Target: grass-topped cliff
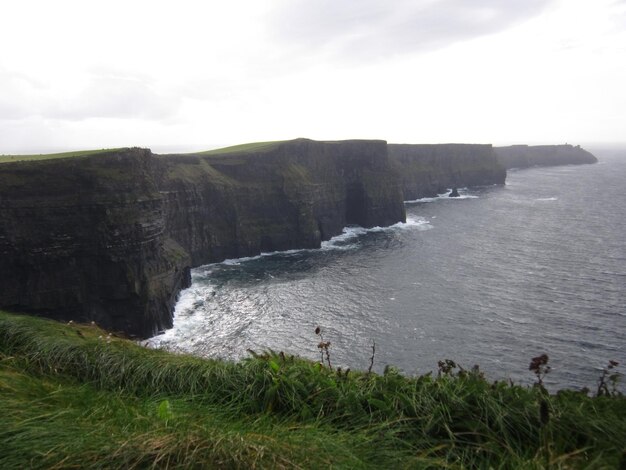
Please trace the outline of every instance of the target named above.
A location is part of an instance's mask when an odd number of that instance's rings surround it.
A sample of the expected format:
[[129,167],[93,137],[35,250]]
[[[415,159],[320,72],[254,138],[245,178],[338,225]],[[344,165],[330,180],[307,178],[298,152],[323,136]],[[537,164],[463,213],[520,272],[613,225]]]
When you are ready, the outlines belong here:
[[0,307],[65,320],[94,321],[111,330],[147,337],[171,326],[173,305],[180,289],[188,284],[190,267],[231,258],[257,255],[261,252],[320,247],[322,241],[339,234],[346,225],[385,226],[406,220],[400,184],[389,162],[386,141],[316,142],[305,138],[291,141],[249,144],[207,154],[155,155],[149,150],[137,148],[49,155],[2,163],[0,173]]
[[94,321],[114,331],[148,335],[171,325],[171,311],[179,290],[187,285],[189,278],[189,260],[181,247],[164,232],[162,198],[154,176],[154,158],[149,150],[133,148],[55,159],[6,163],[0,165],[0,307],[66,320]]
[[399,182],[388,159],[386,142],[375,140],[353,140],[332,142],[296,139],[288,141],[254,143],[192,154],[157,156],[161,175],[159,185],[166,202],[168,230],[190,254],[195,265],[231,258],[250,256],[265,252],[301,248],[317,248],[321,242],[339,234],[346,225],[355,224],[367,227],[390,225],[406,219]]
[[490,145],[389,145],[383,140],[315,141],[303,138],[286,141],[252,143],[192,154],[154,155],[149,149],[133,148],[85,151],[45,155],[7,156],[0,158],[0,307],[65,320],[96,321],[108,329],[148,337],[172,325],[172,309],[180,289],[190,283],[189,268],[208,263],[274,251],[321,247],[321,242],[339,234],[347,224],[366,227],[387,226],[406,221],[404,200],[436,195],[449,188],[504,183],[505,171]]
[[619,468],[626,460],[626,400],[619,396],[590,397],[580,392],[566,391],[550,396],[539,387],[529,388],[486,381],[477,370],[455,373],[448,362],[442,366],[440,376],[405,377],[391,369],[382,375],[336,370],[283,354],[263,354],[238,363],[213,361],[148,349],[109,335],[95,326],[57,323],[49,320],[0,313],[0,468],[330,468],[609,468]]
[[259,152],[268,151],[276,148],[285,141],[267,141],[265,142],[255,142],[214,149],[202,152],[194,152],[198,155],[210,155],[231,154],[240,153]]
[[44,160],[63,159],[95,155],[121,151],[121,148],[116,148],[114,149],[84,150],[68,152],[46,154],[4,155],[0,155],[0,163],[6,163],[24,161],[35,161]]

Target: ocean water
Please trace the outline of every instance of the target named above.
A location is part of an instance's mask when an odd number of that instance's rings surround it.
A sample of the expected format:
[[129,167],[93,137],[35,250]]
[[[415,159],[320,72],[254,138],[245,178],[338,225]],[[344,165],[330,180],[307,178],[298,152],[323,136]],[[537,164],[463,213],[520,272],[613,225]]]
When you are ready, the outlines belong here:
[[436,370],[438,359],[450,358],[467,368],[477,363],[491,380],[512,380],[526,385],[534,380],[528,368],[531,357],[547,352],[552,369],[545,382],[552,388],[594,387],[603,366],[610,360],[619,360],[623,372],[626,367],[626,151],[597,151],[599,164],[528,169],[509,172],[506,185],[461,190],[461,199],[442,197],[407,202],[407,223],[385,228],[350,227],[317,250],[288,251],[208,265],[192,270],[192,286],[182,293],[175,312],[174,328],[148,341],[151,346],[192,353],[199,356],[235,360],[248,356],[247,348],[259,351],[269,348],[318,360],[316,327],[321,326],[324,339],[331,342],[331,361],[338,366],[367,370],[374,341],[376,345],[374,369],[380,371],[390,364],[411,375]]

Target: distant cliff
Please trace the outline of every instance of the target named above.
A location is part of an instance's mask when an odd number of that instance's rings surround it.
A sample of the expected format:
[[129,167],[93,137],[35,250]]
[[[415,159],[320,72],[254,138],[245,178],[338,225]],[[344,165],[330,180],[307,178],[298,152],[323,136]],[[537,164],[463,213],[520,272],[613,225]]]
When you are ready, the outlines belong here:
[[248,256],[268,251],[321,246],[320,242],[340,233],[344,225],[383,226],[406,220],[400,185],[390,165],[385,141],[318,142],[300,139],[268,145],[209,154],[156,156],[146,149],[126,149],[67,159],[4,163],[0,165],[0,307],[67,320],[95,321],[103,327],[145,337],[172,325],[172,309],[179,290],[190,283],[189,267],[233,257]]
[[444,192],[449,188],[500,184],[504,184],[506,176],[506,170],[497,159],[491,145],[466,144],[389,144],[389,157],[392,164],[400,176],[405,200],[412,200],[424,197],[430,197]]
[[594,155],[578,146],[566,145],[542,145],[538,146],[518,145],[494,148],[499,160],[507,169],[518,168],[525,168],[533,166],[551,166],[573,164],[588,164],[597,163],[597,159]]

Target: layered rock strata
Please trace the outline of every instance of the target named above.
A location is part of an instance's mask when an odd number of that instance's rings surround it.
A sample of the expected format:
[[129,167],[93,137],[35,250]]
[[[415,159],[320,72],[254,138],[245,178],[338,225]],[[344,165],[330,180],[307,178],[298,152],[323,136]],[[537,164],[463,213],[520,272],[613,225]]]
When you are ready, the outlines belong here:
[[443,193],[450,188],[504,184],[506,176],[506,171],[497,158],[491,145],[469,144],[389,144],[389,158],[400,177],[405,200],[413,200],[425,197],[431,197]]
[[339,234],[346,225],[354,224],[366,227],[386,226],[405,220],[401,189],[388,161],[386,141],[358,141],[318,142],[305,139],[296,139],[255,150],[235,151],[205,155],[171,155],[158,158],[160,171],[159,185],[165,202],[167,232],[190,253],[193,265],[287,249],[319,247],[322,241]]
[[0,307],[43,315],[62,320],[93,321],[108,329],[144,336],[172,325],[171,312],[179,290],[189,284],[189,256],[165,231],[163,200],[154,179],[154,158],[149,150],[129,149],[123,151],[82,158],[9,163],[0,165]]
[[384,226],[405,220],[402,192],[388,159],[385,141],[316,142],[300,139],[249,150],[219,154],[156,156],[146,149],[128,149],[68,159],[5,163],[0,166],[0,307],[64,320],[93,321],[106,328],[145,338],[172,325],[172,309],[179,290],[190,284],[189,268],[205,263],[283,249],[319,247],[321,242],[339,233],[345,225]]

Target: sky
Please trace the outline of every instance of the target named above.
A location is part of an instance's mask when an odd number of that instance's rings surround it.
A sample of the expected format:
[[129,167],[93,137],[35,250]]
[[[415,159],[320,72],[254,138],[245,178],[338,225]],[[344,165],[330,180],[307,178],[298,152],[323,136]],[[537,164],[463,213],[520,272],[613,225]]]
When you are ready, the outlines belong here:
[[229,1],[93,0],[0,0],[0,154],[42,152],[132,146],[148,147],[158,152],[203,150],[240,143],[306,137],[319,140],[382,139],[396,143],[437,143],[450,142],[508,144],[610,143],[626,141],[626,0],[233,0]]

